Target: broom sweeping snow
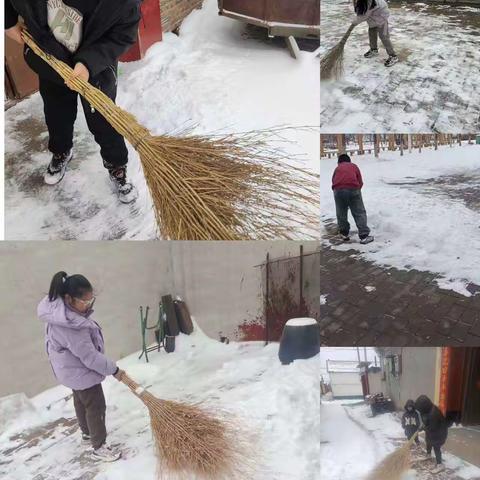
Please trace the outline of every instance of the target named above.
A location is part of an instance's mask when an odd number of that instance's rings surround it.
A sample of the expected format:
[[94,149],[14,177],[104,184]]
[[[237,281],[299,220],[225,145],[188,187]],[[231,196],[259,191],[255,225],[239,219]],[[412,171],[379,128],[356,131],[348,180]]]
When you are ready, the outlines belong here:
[[141,387],[123,372],[119,380],[126,385],[148,407],[158,466],[158,478],[190,479],[194,478],[211,479],[222,479],[249,478],[252,461],[248,458],[250,450],[246,445],[248,441],[245,433],[232,419],[222,418],[221,414],[212,414],[199,406],[166,400],[159,399],[149,392]]
[[348,30],[339,43],[336,45],[325,54],[321,60],[321,79],[328,80],[333,78],[337,79],[340,78],[343,72],[343,62],[344,48],[347,41],[356,25],[355,24],[351,24]]
[[[288,157],[269,146],[269,138],[279,134],[279,129],[210,136],[188,135],[179,137],[170,135],[154,136],[130,114],[119,107],[102,92],[83,80],[75,77],[68,85],[80,94],[138,151],[147,185],[151,194],[156,220],[161,234],[165,239],[192,240],[296,239],[302,230],[315,231],[319,225],[318,198],[319,177],[305,169],[287,164]],[[70,80],[73,71],[69,66],[43,51],[24,29],[23,38],[30,48],[47,63],[65,80]]]
[[410,468],[411,446],[418,435],[418,432],[412,436],[412,438],[401,447],[396,450],[385,457],[381,462],[369,475],[366,480],[401,480],[403,474]]

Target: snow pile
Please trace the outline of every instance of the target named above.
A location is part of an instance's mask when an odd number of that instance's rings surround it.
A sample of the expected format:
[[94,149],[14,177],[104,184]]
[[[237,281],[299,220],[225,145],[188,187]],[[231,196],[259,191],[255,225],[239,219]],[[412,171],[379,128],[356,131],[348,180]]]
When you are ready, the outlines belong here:
[[[439,147],[439,151],[425,150],[421,153],[415,152],[400,157],[399,152],[382,152],[377,160],[372,154],[352,158],[361,169],[364,181],[362,193],[368,216],[369,225],[376,241],[364,246],[354,242],[332,247],[344,251],[354,248],[364,258],[380,265],[391,266],[401,269],[427,271],[438,274],[437,282],[440,287],[453,290],[468,296],[467,284],[480,285],[480,179],[480,145],[464,145],[460,147]],[[330,181],[337,159],[321,159],[321,209],[323,223],[336,222],[334,201]],[[351,218],[352,229],[356,231],[355,224]]]
[[[155,134],[178,133],[189,127],[197,134],[247,131],[285,125],[319,127],[319,60],[313,53],[303,52],[298,60],[291,58],[286,49],[257,39],[244,38],[244,24],[218,15],[216,0],[206,0],[202,9],[192,12],[182,25],[180,35],[165,34],[163,40],[151,47],[142,61],[121,65],[117,103],[132,114]],[[43,184],[42,176],[51,155],[45,151],[46,135],[41,98],[36,94],[7,111],[5,116],[6,188],[6,238],[11,239],[151,239],[155,237],[155,224],[149,196],[137,154],[130,146],[129,174],[138,188],[140,196],[135,205],[121,205],[113,193],[96,145],[87,128],[83,114],[79,114],[76,128],[75,153],[66,176],[60,185],[49,187]],[[282,136],[287,140],[279,145],[285,152],[305,158],[305,167],[318,172],[319,166],[318,130],[287,130]]]
[[[223,344],[209,339],[198,330],[188,337],[183,335],[177,336],[176,351],[170,355],[164,352],[150,354],[151,363],[147,364],[138,359],[138,352],[117,362],[130,376],[159,397],[192,402],[205,401],[210,405],[218,405],[242,419],[258,440],[258,473],[252,480],[282,479],[319,480],[319,394],[318,357],[282,366],[278,359],[278,344],[271,344],[266,347],[256,342]],[[6,458],[11,462],[4,465],[6,478],[17,480],[34,477],[39,473],[48,472],[48,479],[59,478],[66,480],[85,478],[100,480],[155,480],[155,463],[147,409],[125,386],[110,377],[103,383],[107,404],[107,427],[109,434],[109,442],[120,445],[125,458],[113,464],[95,464],[83,457],[78,430],[69,435],[56,434],[40,440],[38,444]],[[49,411],[50,419],[74,416],[72,402],[57,401]],[[60,387],[46,392],[32,400],[38,407],[62,399],[66,390]],[[7,436],[1,435],[0,442],[2,452],[13,445]]]

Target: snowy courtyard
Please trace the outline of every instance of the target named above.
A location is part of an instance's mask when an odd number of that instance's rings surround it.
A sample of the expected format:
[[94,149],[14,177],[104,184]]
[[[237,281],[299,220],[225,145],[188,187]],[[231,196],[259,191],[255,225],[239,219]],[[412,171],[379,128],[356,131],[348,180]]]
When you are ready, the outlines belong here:
[[[333,400],[323,397],[321,407],[321,478],[325,480],[360,480],[366,476],[374,466],[388,454],[403,444],[405,437],[400,421],[400,415],[396,413],[387,413],[373,417],[369,406],[362,401],[348,400]],[[422,438],[420,448],[413,449],[411,470],[405,475],[405,480],[480,480],[480,468],[471,464],[448,452],[448,442],[445,447],[444,458],[446,470],[439,474],[433,475],[429,472],[434,468],[434,463],[420,461],[424,447],[424,442]]]
[[[480,85],[476,74],[480,60],[480,8],[453,5],[430,5],[418,2],[393,1],[389,2],[391,39],[401,61],[391,68],[385,68],[383,62],[387,56],[383,45],[379,45],[380,57],[366,60],[362,55],[369,49],[367,24],[363,23],[355,28],[345,47],[344,76],[337,81],[322,81],[321,127],[323,133],[344,132],[431,132],[470,133],[478,130],[480,123]],[[354,14],[351,0],[322,0],[321,29],[321,50],[323,54],[339,41],[348,29]]]
[[[318,173],[319,75],[319,58],[306,48],[295,61],[283,43],[268,40],[265,33],[253,32],[241,23],[218,15],[217,0],[206,0],[202,9],[192,12],[182,24],[179,35],[166,33],[162,41],[152,46],[142,61],[120,65],[117,103],[137,117],[139,121],[155,134],[173,134],[192,127],[195,134],[210,134],[224,132],[241,132],[280,126],[315,127],[318,129],[293,129],[285,133],[284,152],[303,159],[302,165]],[[66,239],[87,240],[132,239],[155,239],[157,234],[152,206],[137,154],[129,144],[129,174],[139,191],[139,197],[134,205],[120,204],[111,186],[97,146],[87,128],[83,113],[79,107],[74,145],[74,158],[63,181],[53,188],[43,183],[43,174],[51,156],[47,149],[47,133],[43,118],[43,105],[38,93],[7,110],[5,117],[5,183],[6,239],[31,240]]]
[[[233,414],[245,425],[258,441],[256,452],[257,472],[252,480],[319,480],[319,379],[318,356],[309,360],[297,361],[288,366],[282,366],[278,359],[278,344],[270,344],[265,348],[261,342],[223,344],[210,339],[197,329],[191,336],[179,335],[175,353],[150,353],[150,364],[138,359],[138,353],[130,355],[119,362],[119,366],[158,397],[189,402],[206,401],[210,406],[217,405]],[[123,458],[114,464],[100,464],[91,459],[81,441],[71,399],[62,400],[72,392],[63,387],[56,387],[22,403],[18,411],[11,411],[10,419],[0,435],[0,477],[11,480],[56,480],[60,478],[64,480],[155,480],[155,460],[147,410],[141,402],[122,384],[110,377],[104,383],[107,406],[107,419],[108,441],[123,450]]]
[[426,149],[419,153],[381,152],[378,159],[371,155],[353,156],[351,160],[359,166],[364,182],[362,193],[374,242],[367,245],[360,245],[353,219],[349,218],[352,228],[350,243],[338,242],[334,200],[330,183],[337,159],[321,159],[321,206],[323,230],[322,235],[321,290],[322,315],[320,320],[323,343],[330,345],[378,344],[383,345],[477,345],[480,338],[480,272],[477,266],[480,262],[480,146],[464,144],[460,147],[441,146],[438,151]]

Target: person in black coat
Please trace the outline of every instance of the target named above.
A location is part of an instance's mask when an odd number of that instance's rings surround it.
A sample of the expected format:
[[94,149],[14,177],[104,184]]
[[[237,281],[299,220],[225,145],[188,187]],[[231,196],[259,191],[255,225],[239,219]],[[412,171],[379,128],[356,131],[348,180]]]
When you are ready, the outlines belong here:
[[[101,90],[114,101],[117,93],[117,70],[119,57],[136,42],[138,26],[140,19],[140,0],[5,0],[5,26],[7,36],[23,45],[21,33],[24,26],[18,21],[21,16],[27,30],[43,50],[73,67],[73,77],[82,78]],[[44,177],[46,184],[55,184],[62,180],[68,163],[72,157],[73,131],[77,113],[77,93],[69,88],[70,80],[66,82],[25,44],[24,49],[24,60],[39,77],[39,88],[44,104],[44,113],[49,135],[49,149],[53,155]],[[102,159],[118,192],[119,198],[124,204],[133,201],[137,197],[135,187],[127,180],[126,169],[128,153],[123,137],[97,112],[82,97],[82,104],[89,129],[100,147]]]
[[415,402],[415,409],[420,412],[425,432],[425,439],[428,459],[431,457],[432,448],[434,450],[437,466],[433,473],[438,473],[444,470],[442,462],[442,457],[441,448],[447,440],[448,432],[448,427],[446,419],[438,407],[425,395],[420,395]]
[[[409,398],[406,403],[404,409],[404,413],[402,417],[402,427],[408,440],[410,440],[415,433],[420,430],[422,425],[421,414],[415,408],[415,402]],[[420,443],[418,435],[415,438],[415,442],[418,446]]]

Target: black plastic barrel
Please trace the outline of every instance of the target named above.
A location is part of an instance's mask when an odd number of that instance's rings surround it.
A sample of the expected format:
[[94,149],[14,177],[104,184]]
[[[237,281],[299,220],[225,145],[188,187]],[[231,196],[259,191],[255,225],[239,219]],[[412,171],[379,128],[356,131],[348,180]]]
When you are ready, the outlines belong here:
[[296,318],[290,320],[285,324],[280,342],[279,353],[279,358],[282,364],[286,365],[297,359],[307,359],[317,355],[320,351],[320,328],[319,324],[315,319],[309,318]]
[[168,334],[165,338],[165,350],[167,353],[171,353],[175,351],[175,336],[169,336]]

